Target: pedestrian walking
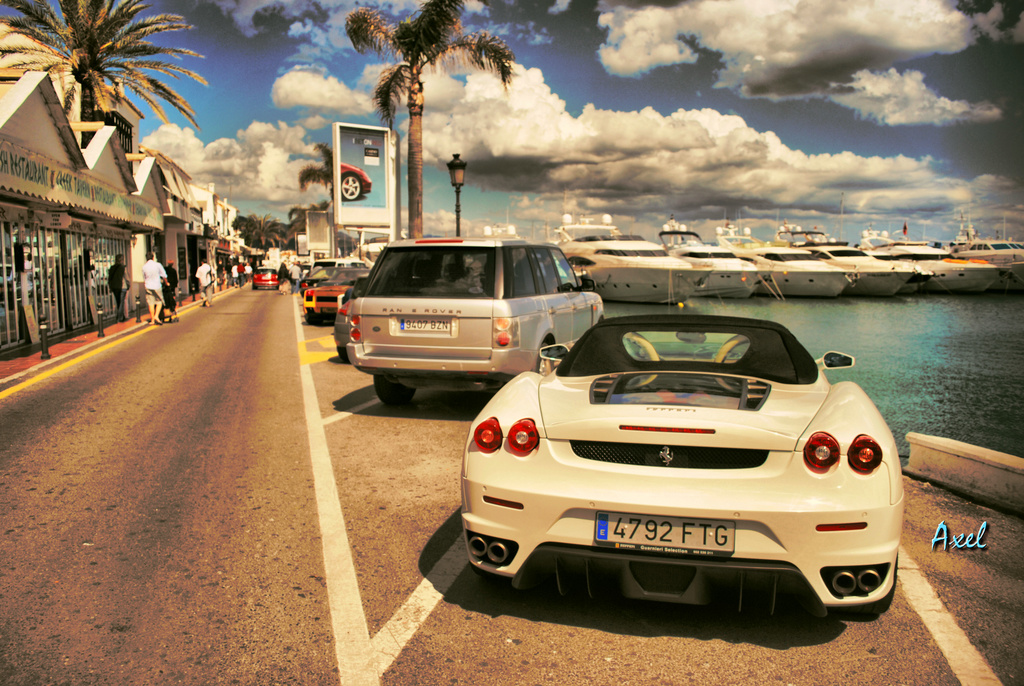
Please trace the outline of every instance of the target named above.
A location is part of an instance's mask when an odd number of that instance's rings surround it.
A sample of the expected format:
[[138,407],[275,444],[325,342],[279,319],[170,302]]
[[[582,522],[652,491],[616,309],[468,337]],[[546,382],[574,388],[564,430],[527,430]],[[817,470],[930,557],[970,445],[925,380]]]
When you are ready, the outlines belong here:
[[291,279],[290,272],[286,263],[282,262],[278,270],[279,294],[290,295],[291,291]]
[[162,324],[159,318],[163,305],[163,297],[162,288],[168,277],[164,268],[155,258],[155,253],[149,251],[147,260],[142,269],[147,301],[150,313],[150,323],[156,325]]
[[248,262],[246,262],[244,268],[244,277],[243,286],[247,283],[251,283],[252,279],[253,271],[252,265]]
[[237,263],[231,265],[231,282],[232,286],[239,286],[239,268]]
[[297,261],[293,261],[289,271],[289,275],[293,285],[293,290],[298,291],[299,283],[302,277],[302,269]]
[[177,270],[173,261],[169,260],[166,265],[167,278],[162,290],[164,303],[164,315],[162,319],[165,322],[172,322],[177,321],[177,289],[179,281]]
[[124,322],[127,318],[124,306],[124,296],[126,291],[130,289],[130,283],[127,278],[123,255],[118,254],[115,258],[115,263],[108,269],[108,286],[115,299],[117,313],[116,322]]
[[208,260],[204,260],[197,269],[195,274],[203,299],[202,307],[212,307],[212,300],[214,281],[212,270]]

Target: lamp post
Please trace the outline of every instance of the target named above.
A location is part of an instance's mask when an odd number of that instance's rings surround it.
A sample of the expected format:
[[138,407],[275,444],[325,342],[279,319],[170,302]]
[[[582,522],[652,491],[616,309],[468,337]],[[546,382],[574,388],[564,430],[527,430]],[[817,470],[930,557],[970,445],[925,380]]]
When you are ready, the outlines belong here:
[[455,189],[456,199],[455,207],[456,225],[456,237],[460,237],[460,215],[461,211],[460,198],[460,192],[461,188],[464,183],[465,171],[467,164],[465,161],[460,159],[460,154],[453,154],[453,159],[446,164],[449,171],[452,185]]

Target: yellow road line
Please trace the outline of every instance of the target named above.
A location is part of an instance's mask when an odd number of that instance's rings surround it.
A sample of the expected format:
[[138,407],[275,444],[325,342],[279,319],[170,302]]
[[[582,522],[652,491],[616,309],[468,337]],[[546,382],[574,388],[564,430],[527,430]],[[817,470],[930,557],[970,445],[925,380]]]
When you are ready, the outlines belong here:
[[70,360],[34,376],[18,384],[0,392],[0,399],[3,399],[50,377],[76,364],[113,347],[157,328],[155,325],[146,325],[143,329],[131,334],[119,337],[99,347],[74,357]]
[[[319,337],[320,338],[302,340],[298,342],[300,362],[300,366],[326,361],[338,355],[334,341],[333,335]],[[310,349],[312,345],[314,349]]]
[[[101,346],[81,354],[76,355],[71,359],[57,366],[40,373],[20,383],[0,392],[0,400],[12,395],[71,367],[76,364],[113,347],[157,328],[157,325],[147,324],[141,329],[131,334],[120,336]],[[178,318],[198,310],[198,305],[187,308],[179,308],[177,314]],[[221,294],[221,298],[231,292]],[[74,350],[66,354],[74,354]]]

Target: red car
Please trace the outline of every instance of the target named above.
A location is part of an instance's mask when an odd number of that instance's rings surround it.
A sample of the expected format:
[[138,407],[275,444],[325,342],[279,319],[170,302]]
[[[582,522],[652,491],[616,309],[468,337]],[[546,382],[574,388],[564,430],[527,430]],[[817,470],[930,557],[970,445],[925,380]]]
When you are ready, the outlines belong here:
[[266,267],[260,267],[255,270],[252,280],[252,289],[256,290],[261,289],[271,289],[276,290],[279,286],[278,276],[276,270]]
[[342,201],[351,201],[356,200],[361,196],[367,194],[371,191],[372,185],[370,178],[363,170],[357,167],[339,162],[341,176],[340,185],[340,192]]

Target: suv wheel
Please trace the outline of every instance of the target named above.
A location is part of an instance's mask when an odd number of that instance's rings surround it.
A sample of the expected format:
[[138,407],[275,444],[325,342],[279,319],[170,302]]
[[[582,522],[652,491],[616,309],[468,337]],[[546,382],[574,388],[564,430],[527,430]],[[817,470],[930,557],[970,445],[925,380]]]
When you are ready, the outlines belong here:
[[396,382],[391,382],[381,375],[374,375],[374,387],[376,394],[382,403],[389,405],[401,405],[409,403],[413,397],[416,389],[408,387]]

